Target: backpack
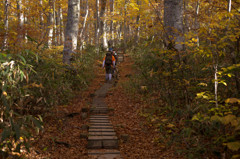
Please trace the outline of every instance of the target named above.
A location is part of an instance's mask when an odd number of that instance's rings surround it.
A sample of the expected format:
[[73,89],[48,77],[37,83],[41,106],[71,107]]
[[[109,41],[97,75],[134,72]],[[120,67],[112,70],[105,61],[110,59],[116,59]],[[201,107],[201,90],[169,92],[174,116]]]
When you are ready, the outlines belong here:
[[109,65],[107,66],[112,65],[112,56],[109,52],[108,54],[107,52],[105,60],[105,65]]

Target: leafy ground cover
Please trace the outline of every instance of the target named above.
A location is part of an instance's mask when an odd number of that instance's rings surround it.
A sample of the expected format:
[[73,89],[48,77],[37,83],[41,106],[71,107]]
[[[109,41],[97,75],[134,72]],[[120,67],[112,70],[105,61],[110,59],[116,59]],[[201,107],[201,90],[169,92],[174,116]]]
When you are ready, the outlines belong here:
[[147,106],[144,101],[139,100],[139,96],[137,93],[133,96],[126,92],[125,83],[132,79],[130,77],[136,73],[133,67],[133,61],[129,57],[125,57],[125,62],[119,66],[120,78],[117,86],[114,88],[112,90],[107,97],[106,100],[109,106],[113,108],[115,113],[111,118],[112,121],[119,138],[120,138],[120,150],[123,158],[130,159],[140,159],[153,158],[151,159],[158,158],[164,158],[168,159],[183,158],[175,154],[173,149],[171,148],[166,149],[164,145],[159,145],[158,142],[155,142],[159,135],[155,128],[151,125],[146,122],[146,118],[141,116],[141,112],[143,108]]
[[[111,89],[106,98],[106,101],[110,108],[114,108],[114,115],[110,117],[115,129],[120,140],[120,150],[123,157],[127,159],[164,158],[182,158],[177,156],[171,148],[167,149],[156,142],[155,141],[159,134],[155,130],[153,126],[148,124],[145,119],[140,113],[142,108],[145,104],[137,99],[130,98],[124,88],[124,83],[128,81],[130,76],[134,73],[132,69],[132,61],[127,57],[124,63],[119,66],[120,74],[120,78],[117,85]],[[86,153],[86,140],[79,137],[87,131],[81,130],[81,126],[87,122],[82,119],[80,114],[81,108],[90,106],[91,102],[91,96],[101,85],[104,81],[104,70],[98,66],[96,69],[96,76],[87,90],[79,94],[77,98],[72,101],[70,105],[63,105],[55,107],[54,111],[45,118],[44,132],[42,132],[38,138],[33,143],[32,153],[29,154],[29,158],[87,158]],[[69,114],[73,114],[76,113],[73,117],[69,117]]]
[[103,70],[99,67],[97,62],[95,68],[95,72],[96,76],[92,81],[88,89],[78,94],[70,104],[66,105],[60,105],[55,107],[52,112],[47,115],[44,120],[45,121],[44,130],[37,138],[33,143],[32,153],[29,154],[29,158],[87,158],[86,153],[87,152],[86,147],[87,142],[85,138],[81,138],[81,134],[87,134],[87,130],[82,130],[82,125],[86,124],[86,120],[83,120],[81,116],[81,109],[84,107],[89,107],[91,103],[91,95],[100,87],[102,82],[104,82],[103,78],[104,74]]

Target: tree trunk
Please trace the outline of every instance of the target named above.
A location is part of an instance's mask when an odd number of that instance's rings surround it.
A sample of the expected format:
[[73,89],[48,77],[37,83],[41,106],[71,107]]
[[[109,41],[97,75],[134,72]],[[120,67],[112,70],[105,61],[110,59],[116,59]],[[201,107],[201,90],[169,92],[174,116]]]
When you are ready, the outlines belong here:
[[106,34],[106,27],[105,14],[106,4],[106,0],[102,0],[101,6],[100,19],[101,19],[100,24],[100,35],[102,35],[103,49],[105,49],[105,51],[108,47],[107,39]]
[[62,45],[65,40],[64,29],[63,18],[62,9],[60,5],[59,9],[60,23],[60,44]]
[[106,20],[103,20],[103,27],[102,25],[103,29],[103,49],[106,50],[107,50],[108,46],[107,33],[107,25]]
[[98,50],[97,53],[99,50],[99,32],[100,28],[99,25],[100,27],[99,22],[99,0],[96,0],[96,16],[95,14],[96,18],[96,22],[95,33],[95,44]]
[[20,43],[20,47],[21,46],[24,35],[23,31],[24,21],[24,16],[22,8],[23,4],[22,5],[22,0],[18,0],[17,2],[18,16],[18,35],[17,40],[18,38],[18,43]]
[[166,36],[166,41],[167,47],[171,49],[175,49],[179,51],[183,50],[183,44],[180,43],[184,41],[183,34],[183,0],[164,0],[164,26],[166,30],[167,35]]
[[85,14],[82,28],[80,33],[79,38],[81,42],[80,48],[82,48],[83,44],[84,44],[84,40],[85,40],[83,36],[86,26],[87,16],[88,18],[89,9],[88,0],[86,0]]
[[77,44],[78,29],[80,9],[80,0],[68,0],[68,9],[67,22],[65,32],[65,37],[63,53],[63,63],[70,65],[70,63],[71,53],[72,53],[76,50]]
[[4,51],[7,49],[8,45],[7,42],[8,44],[8,25],[9,27],[8,18],[8,12],[9,10],[8,9],[10,0],[5,0],[5,5],[4,3],[5,7],[4,14],[5,15],[4,24],[4,32],[5,30],[3,41],[1,50]]
[[56,15],[56,39],[58,47],[60,44],[61,46],[61,33],[60,28],[61,30],[60,25],[60,19],[61,21],[60,16],[60,6],[57,6],[58,10],[57,8]]
[[[238,37],[238,40],[236,42],[236,52],[235,54],[235,50],[229,49],[231,50],[230,55],[232,62],[232,64],[237,64],[237,60],[236,60],[239,50],[238,52],[239,39]],[[234,76],[236,85],[237,93],[240,94],[240,86],[239,77],[239,73],[238,71],[234,71]],[[230,14],[231,10],[232,0],[228,0],[228,11]]]
[[195,20],[194,24],[195,34],[197,35],[196,39],[197,37],[197,45],[199,48],[199,38],[198,34],[199,24],[198,20],[199,10],[200,5],[199,4],[199,0],[197,0],[196,7],[195,16]]
[[126,44],[127,40],[127,27],[126,24],[127,26],[126,21],[126,17],[127,19],[126,14],[127,10],[126,12],[127,2],[127,0],[125,0],[124,11],[124,38],[123,36],[124,42],[124,53],[126,51],[127,43]]
[[[109,41],[110,45],[109,47],[113,47],[114,45],[114,35],[113,26],[113,22],[111,19],[110,26],[110,43]],[[111,16],[113,16],[114,6],[114,0],[110,0],[110,12]]]
[[140,14],[138,14],[136,20],[136,25],[135,38],[134,37],[135,44],[138,44],[139,38],[139,33],[140,29],[139,22],[140,18]]
[[56,18],[56,7],[55,0],[53,0],[53,31],[54,29],[53,34],[54,32],[53,37],[53,45],[57,45],[57,30],[56,23],[57,19]]
[[[40,29],[41,33],[41,40],[43,40],[44,36],[44,21],[43,12],[41,9],[40,14],[40,27],[41,31]],[[41,0],[39,0],[39,2],[41,6],[42,9],[43,6],[43,1]]]
[[[28,33],[27,28],[25,28],[25,33],[24,37],[25,39],[25,43],[29,42],[28,41],[28,37],[27,39]],[[28,23],[28,21],[27,14],[25,12],[24,17],[24,23],[26,27]]]
[[53,6],[53,0],[49,0],[50,12],[49,10],[48,21],[48,47],[51,48],[53,41],[53,20],[54,22],[53,17],[53,10],[52,12]]

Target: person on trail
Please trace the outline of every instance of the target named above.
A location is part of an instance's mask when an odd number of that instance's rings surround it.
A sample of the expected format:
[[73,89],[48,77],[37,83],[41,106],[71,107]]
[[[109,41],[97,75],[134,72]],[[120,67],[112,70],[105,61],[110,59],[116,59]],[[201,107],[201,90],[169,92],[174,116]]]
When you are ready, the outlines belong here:
[[[104,56],[102,67],[104,68],[105,66],[106,72],[106,82],[109,81],[111,81],[113,72],[113,69],[114,67],[115,68],[116,61],[114,57],[115,56],[113,56],[111,51],[108,51],[106,54],[105,58]],[[113,67],[112,69],[112,64],[113,66]]]
[[118,56],[116,50],[113,49],[112,53],[116,61],[115,64],[116,66],[118,61]]

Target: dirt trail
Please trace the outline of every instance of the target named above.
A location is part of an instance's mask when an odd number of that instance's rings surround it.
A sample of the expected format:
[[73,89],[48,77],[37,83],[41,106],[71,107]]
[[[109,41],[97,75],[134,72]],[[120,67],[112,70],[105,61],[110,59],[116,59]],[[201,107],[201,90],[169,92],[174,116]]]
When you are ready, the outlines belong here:
[[95,91],[99,89],[104,82],[104,78],[105,76],[103,68],[96,66],[96,76],[89,87],[86,91],[82,92],[68,105],[58,106],[49,113],[44,119],[44,131],[37,137],[33,143],[32,152],[28,156],[28,158],[37,158],[37,159],[41,158],[62,159],[88,159],[87,152],[87,139],[79,137],[83,134],[87,134],[87,131],[82,129],[82,126],[86,124],[87,120],[83,120],[81,116],[81,111],[83,107],[90,107],[92,100],[93,95]]
[[129,57],[125,57],[125,61],[119,68],[120,74],[120,78],[117,86],[110,92],[106,99],[107,104],[114,109],[114,116],[111,117],[111,120],[114,126],[118,136],[120,139],[119,146],[120,144],[120,150],[121,154],[124,159],[172,159],[176,158],[173,151],[160,148],[154,141],[159,135],[150,125],[146,125],[145,119],[139,115],[140,108],[145,104],[134,99],[134,97],[129,97],[124,90],[123,85],[126,81],[130,80],[129,76],[130,78],[134,74],[134,70],[132,68],[133,63]]
[[[85,159],[89,158],[87,154],[87,142],[86,138],[81,138],[80,135],[88,133],[87,131],[82,129],[82,125],[87,123],[88,119],[83,120],[81,116],[81,109],[86,106],[90,107],[93,101],[94,93],[101,88],[104,83],[105,79],[104,69],[98,67],[96,73],[96,77],[92,82],[88,90],[81,93],[78,96],[72,103],[67,106],[59,106],[45,118],[45,127],[44,132],[42,132],[34,142],[32,152],[29,156],[29,158],[53,158],[66,159],[64,158],[73,159]],[[125,61],[120,65],[118,66],[120,73],[120,78],[116,86],[111,88],[106,94],[105,101],[109,108],[113,108],[114,112],[114,115],[109,117],[119,140],[119,147],[122,158],[127,159],[162,159],[164,158],[171,159],[175,158],[172,151],[161,149],[160,146],[154,143],[154,139],[158,137],[158,133],[153,130],[149,125],[145,125],[145,121],[139,114],[139,110],[142,104],[142,103],[131,98],[124,92],[123,83],[130,80],[130,76],[134,73],[132,69],[132,62],[129,57],[125,57]]]

